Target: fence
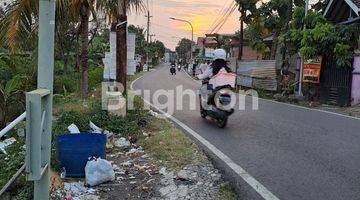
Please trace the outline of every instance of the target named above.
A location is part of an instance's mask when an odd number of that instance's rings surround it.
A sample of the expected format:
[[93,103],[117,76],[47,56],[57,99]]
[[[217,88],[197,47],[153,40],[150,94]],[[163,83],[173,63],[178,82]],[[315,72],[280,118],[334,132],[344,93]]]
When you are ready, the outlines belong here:
[[[13,121],[2,130],[0,132],[0,138],[7,134],[10,131],[18,124],[24,120],[26,116],[26,112],[25,112],[22,114]],[[22,166],[12,177],[4,186],[0,191],[0,196],[5,193],[5,192],[9,187],[21,174],[25,169],[25,162]]]
[[275,65],[276,67],[276,61],[274,60],[245,60],[243,61],[239,61],[237,71],[237,84],[241,86],[257,89],[263,89],[272,91],[276,91],[277,89],[276,70]]

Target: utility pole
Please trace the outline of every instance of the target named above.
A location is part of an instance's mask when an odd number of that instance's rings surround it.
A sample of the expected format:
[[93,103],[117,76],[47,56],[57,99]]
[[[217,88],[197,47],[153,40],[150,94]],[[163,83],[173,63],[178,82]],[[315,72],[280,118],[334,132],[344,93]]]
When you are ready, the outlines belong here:
[[150,16],[149,5],[146,7],[148,7],[147,14],[145,17],[147,17],[147,45],[148,49],[146,53],[146,57],[147,71],[149,71],[149,48],[150,40],[149,42],[150,34],[150,18],[153,16]]
[[118,12],[116,30],[117,34],[116,39],[117,43],[116,48],[116,81],[121,84],[125,88],[119,88],[120,90],[122,89],[123,97],[126,93],[126,87],[127,65],[127,26],[126,5],[126,1],[124,0],[118,0]]
[[[303,72],[303,68],[304,60],[303,55],[299,55],[301,56],[301,63],[299,75],[299,81],[298,96],[302,96],[303,95],[302,92],[302,82]],[[309,7],[309,0],[306,0],[305,9],[305,17],[307,16]],[[306,29],[306,24],[304,24],[304,29]]]
[[238,60],[242,60],[243,53],[244,39],[244,23],[243,18],[245,14],[244,10],[241,5],[240,3],[239,6],[239,11],[241,12],[240,23],[240,32],[239,41],[239,45]]

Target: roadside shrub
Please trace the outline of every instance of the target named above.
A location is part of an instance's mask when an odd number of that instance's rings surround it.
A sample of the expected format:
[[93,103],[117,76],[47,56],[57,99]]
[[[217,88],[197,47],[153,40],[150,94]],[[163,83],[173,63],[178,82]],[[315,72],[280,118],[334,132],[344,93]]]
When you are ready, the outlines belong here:
[[92,68],[89,72],[89,88],[92,89],[93,89],[100,85],[103,79],[103,68],[101,67],[94,67],[96,68]]
[[54,85],[54,93],[57,94],[62,94],[73,93],[77,91],[78,89],[78,82],[75,78],[74,76],[69,75],[63,76],[65,75],[58,75],[60,76],[55,76]]
[[87,115],[83,115],[82,113],[72,110],[67,111],[65,110],[60,114],[59,118],[55,121],[53,129],[53,135],[64,134],[62,133],[67,133],[68,131],[67,127],[71,124],[73,123],[78,127],[81,132],[85,132],[89,130],[89,125],[88,127],[89,122],[88,119],[89,119]]
[[[14,137],[17,141],[12,144],[6,148],[7,155],[0,151],[0,160],[4,162],[0,162],[0,189],[4,186],[24,163],[25,157],[25,149],[23,145],[25,144],[25,138],[18,136],[14,130],[7,134],[7,137]],[[22,173],[8,189],[4,196],[8,195],[12,197],[12,199],[32,199],[33,192],[31,183],[26,181],[25,174],[26,173]],[[18,189],[21,188],[21,190]]]

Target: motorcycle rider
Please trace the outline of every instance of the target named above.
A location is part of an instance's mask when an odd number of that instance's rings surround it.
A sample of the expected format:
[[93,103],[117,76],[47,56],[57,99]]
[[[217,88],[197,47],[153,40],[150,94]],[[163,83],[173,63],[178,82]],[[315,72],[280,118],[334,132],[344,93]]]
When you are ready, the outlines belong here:
[[227,66],[226,59],[226,51],[223,49],[216,49],[214,52],[214,56],[213,63],[207,67],[205,71],[201,74],[198,75],[198,79],[203,80],[203,84],[200,89],[200,94],[202,98],[202,105],[211,104],[212,101],[210,100],[212,95],[212,92],[214,88],[209,85],[209,82],[211,82],[211,78],[216,75],[221,71],[225,71],[229,73],[231,72],[231,69]]
[[198,79],[203,80],[207,78],[211,78],[211,77],[216,75],[221,70],[226,70],[226,72],[230,73],[231,71],[231,69],[227,66],[226,59],[226,51],[223,49],[216,49],[214,52],[214,60],[212,64],[207,66],[207,67],[203,73],[198,75]]

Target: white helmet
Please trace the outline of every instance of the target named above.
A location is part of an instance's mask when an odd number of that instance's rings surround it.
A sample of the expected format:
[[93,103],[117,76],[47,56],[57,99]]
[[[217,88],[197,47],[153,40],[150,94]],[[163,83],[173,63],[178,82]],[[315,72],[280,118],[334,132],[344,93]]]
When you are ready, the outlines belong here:
[[222,60],[226,60],[226,51],[223,49],[216,49],[214,52],[214,56],[213,60],[218,60],[218,59]]

